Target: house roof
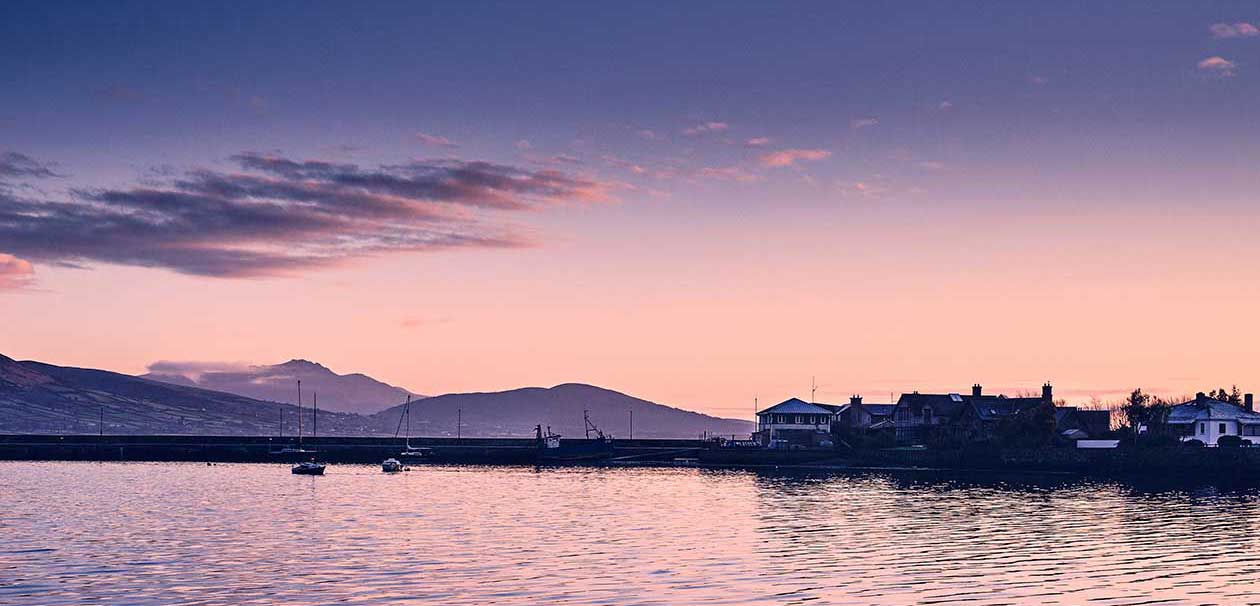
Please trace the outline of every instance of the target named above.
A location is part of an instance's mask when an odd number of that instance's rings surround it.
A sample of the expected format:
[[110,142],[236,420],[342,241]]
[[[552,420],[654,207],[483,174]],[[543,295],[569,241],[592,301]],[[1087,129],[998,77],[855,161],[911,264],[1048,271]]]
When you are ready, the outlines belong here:
[[1249,424],[1260,424],[1260,414],[1247,410],[1241,406],[1223,401],[1205,397],[1175,405],[1169,411],[1167,423],[1174,424],[1187,424],[1200,421],[1219,420],[1234,420]]
[[805,402],[796,397],[790,399],[758,412],[758,415],[770,413],[781,414],[821,414],[830,415],[833,411],[829,409],[830,405],[818,405]]
[[894,404],[870,403],[863,402],[859,405],[863,407],[872,415],[885,417],[891,416],[896,405]]
[[976,396],[969,394],[928,394],[912,393],[902,395],[896,406],[907,406],[913,409],[918,409],[929,405],[933,410],[934,415],[949,418],[957,417],[964,409],[971,408],[981,420],[996,420],[1042,404],[1044,400],[1039,397],[1008,397],[1000,395],[986,395]]
[[1029,409],[1033,409],[1044,404],[1045,400],[1039,397],[1033,398],[1011,398],[1000,396],[966,396],[965,398],[975,411],[979,419],[986,421],[997,420]]
[[944,417],[955,417],[966,404],[964,397],[958,394],[922,394],[917,393],[901,394],[896,407],[908,407],[912,409],[920,409],[925,406],[931,407],[934,415]]

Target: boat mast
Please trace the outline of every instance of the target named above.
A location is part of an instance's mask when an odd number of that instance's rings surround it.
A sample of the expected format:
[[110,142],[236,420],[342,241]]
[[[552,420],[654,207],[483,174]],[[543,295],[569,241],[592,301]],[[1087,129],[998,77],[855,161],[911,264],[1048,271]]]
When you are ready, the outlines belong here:
[[411,449],[410,442],[410,433],[409,426],[410,412],[409,414],[411,397],[409,393],[406,401],[404,413],[406,418],[405,442],[407,451]]
[[313,417],[312,440],[317,436],[317,419],[318,411],[317,396],[317,392],[313,392]]
[[297,406],[298,428],[298,448],[301,449],[302,445],[302,424],[301,403],[301,399],[300,378],[297,382]]

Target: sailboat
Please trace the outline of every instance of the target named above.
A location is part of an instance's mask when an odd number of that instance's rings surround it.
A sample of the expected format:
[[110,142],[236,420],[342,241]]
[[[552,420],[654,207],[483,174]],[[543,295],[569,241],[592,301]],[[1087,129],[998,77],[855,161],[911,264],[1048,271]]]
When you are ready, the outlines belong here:
[[[400,426],[405,422],[406,426],[405,437],[405,446],[403,451],[398,456],[404,461],[411,461],[430,458],[434,455],[433,449],[421,447],[413,447],[410,443],[410,410],[411,396],[408,395],[403,414],[400,418]],[[395,438],[398,436],[398,430],[396,430]]]
[[[303,427],[301,411],[301,398],[300,379],[297,382],[297,403],[298,425],[297,448],[285,448],[278,452],[282,454],[295,454],[304,455],[309,454],[314,455],[317,451],[304,449],[302,443],[302,431]],[[326,467],[323,463],[316,462],[313,455],[310,460],[299,463],[291,468],[291,473],[299,475],[323,475],[325,471]]]

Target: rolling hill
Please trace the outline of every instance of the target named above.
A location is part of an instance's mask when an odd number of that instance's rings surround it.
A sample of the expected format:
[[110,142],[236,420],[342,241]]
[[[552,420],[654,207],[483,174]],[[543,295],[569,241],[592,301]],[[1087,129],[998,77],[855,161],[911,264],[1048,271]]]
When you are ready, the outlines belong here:
[[[17,362],[0,354],[0,433],[33,433],[56,434],[98,433],[103,419],[105,433],[130,434],[272,435],[278,433],[282,414],[285,421],[285,434],[292,435],[297,427],[296,407],[257,400],[227,393],[152,381],[128,375],[99,370],[63,367],[32,361]],[[320,432],[355,435],[375,432],[369,419],[359,415],[320,411],[319,420]],[[312,416],[310,407],[303,410],[308,432]]]
[[[629,437],[632,410],[635,438],[694,438],[706,431],[712,434],[748,434],[753,424],[748,421],[719,418],[662,405],[596,386],[572,383],[548,388],[531,387],[499,392],[449,394],[431,397],[412,404],[411,426],[414,435],[455,436],[457,420],[462,418],[462,436],[532,436],[535,425],[551,426],[552,430],[570,437],[584,437],[583,411],[589,411],[590,419],[605,432],[621,438]],[[396,427],[403,407],[398,406],[373,415],[384,427]]]

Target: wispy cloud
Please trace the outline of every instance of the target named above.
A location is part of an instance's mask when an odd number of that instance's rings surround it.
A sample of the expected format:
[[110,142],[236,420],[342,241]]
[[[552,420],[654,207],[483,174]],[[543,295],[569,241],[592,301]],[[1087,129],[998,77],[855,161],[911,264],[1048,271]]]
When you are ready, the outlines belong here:
[[648,140],[657,140],[661,138],[659,134],[652,130],[646,129],[638,131],[638,135],[641,139]]
[[922,161],[917,163],[917,166],[925,170],[934,171],[938,171],[942,170],[946,167],[945,164],[939,161]]
[[520,150],[525,151],[529,150],[533,148],[531,142],[525,139],[521,139],[516,141],[514,145],[516,149]]
[[948,100],[943,100],[937,104],[936,109],[939,111],[947,111],[951,110],[955,107],[954,103]]
[[443,136],[424,133],[421,132],[414,135],[415,140],[424,145],[436,147],[453,148],[458,147],[458,144]]
[[1221,77],[1231,77],[1235,75],[1237,65],[1233,62],[1218,56],[1214,56],[1202,60],[1197,64],[1198,70]]
[[0,179],[11,178],[33,178],[37,179],[57,177],[59,175],[53,171],[51,164],[38,162],[30,157],[16,152],[5,152],[0,154]]
[[726,132],[729,128],[729,124],[724,122],[711,121],[706,122],[684,129],[683,134],[690,136],[695,136],[710,133]]
[[850,124],[851,128],[856,129],[861,129],[879,125],[879,119],[874,117],[870,117],[868,118],[864,118],[852,120]]
[[34,277],[34,268],[30,262],[12,255],[0,253],[0,290],[23,288],[33,283]]
[[772,143],[772,139],[768,137],[754,137],[756,138],[751,138],[744,141],[744,145],[748,147],[762,147],[768,145]]
[[825,159],[831,156],[831,151],[820,149],[786,149],[768,153],[761,156],[760,161],[763,166],[770,167],[784,167],[791,166],[802,161],[816,161]]
[[1209,29],[1214,38],[1223,39],[1245,37],[1255,37],[1260,36],[1260,28],[1251,23],[1245,22],[1239,22],[1234,24],[1222,23],[1217,23],[1210,26]]
[[693,172],[695,176],[704,178],[735,181],[745,183],[757,182],[763,178],[759,175],[737,166],[724,166],[722,167],[703,167]]
[[[187,274],[223,277],[277,276],[334,264],[348,259],[400,251],[418,251],[467,247],[510,247],[530,244],[506,229],[484,222],[506,211],[523,211],[557,203],[608,200],[610,184],[554,170],[528,170],[494,163],[445,160],[372,167],[316,160],[299,161],[276,155],[245,153],[232,157],[238,171],[199,169],[166,178],[163,183],[116,189],[79,189],[63,200],[32,200],[0,189],[0,250],[30,261],[69,264],[97,262],[164,268]],[[10,272],[20,271],[23,265],[12,261]]]

